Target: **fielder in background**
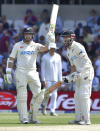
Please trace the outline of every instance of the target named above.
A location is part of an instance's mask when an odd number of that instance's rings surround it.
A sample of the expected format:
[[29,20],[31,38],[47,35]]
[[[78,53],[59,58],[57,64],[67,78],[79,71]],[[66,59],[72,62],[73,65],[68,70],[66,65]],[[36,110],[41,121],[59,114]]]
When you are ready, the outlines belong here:
[[[48,50],[48,45],[44,46],[38,43],[35,43],[33,40],[33,35],[34,35],[33,31],[31,27],[27,27],[29,28],[25,28],[23,34],[23,41],[21,41],[15,44],[9,58],[8,58],[7,62],[6,75],[6,79],[9,84],[11,83],[12,79],[11,71],[12,71],[13,64],[16,58],[17,58],[17,63],[16,76],[16,80],[17,98],[17,110],[18,108],[20,122],[24,124],[28,123],[39,124],[42,122],[38,121],[37,121],[36,117],[38,110],[39,107],[41,103],[41,101],[36,101],[36,97],[38,93],[39,94],[41,90],[41,84],[39,78],[38,72],[36,70],[36,60],[38,52],[43,52]],[[30,111],[29,116],[28,118],[27,105],[27,84],[28,84],[33,95],[30,106]],[[39,98],[42,99],[44,98]],[[41,97],[43,97],[42,95]]]
[[[48,88],[56,83],[56,82],[61,81],[62,81],[62,68],[61,59],[60,55],[55,52],[56,48],[56,44],[54,43],[50,43],[48,49],[49,47],[49,52],[45,54],[42,58],[41,67],[41,77],[44,88]],[[42,112],[45,116],[46,114],[46,109],[48,102],[48,101],[51,95],[50,108],[50,115],[54,116],[58,115],[55,113],[56,105],[57,93],[57,89],[52,92],[52,93],[45,96],[41,106],[42,106]]]
[[75,84],[75,92],[74,96],[75,102],[75,120],[69,122],[69,124],[74,124],[89,125],[91,124],[90,117],[90,101],[92,85],[92,81],[94,76],[94,70],[91,62],[86,52],[84,46],[79,43],[74,41],[75,35],[72,31],[63,31],[62,36],[64,38],[65,46],[67,55],[71,64],[72,73],[65,77],[64,76],[65,81],[71,82],[72,80]]

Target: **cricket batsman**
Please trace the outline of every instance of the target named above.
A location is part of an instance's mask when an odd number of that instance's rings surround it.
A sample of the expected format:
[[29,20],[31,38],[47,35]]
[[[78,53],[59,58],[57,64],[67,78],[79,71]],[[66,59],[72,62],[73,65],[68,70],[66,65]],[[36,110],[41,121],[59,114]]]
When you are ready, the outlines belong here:
[[74,96],[75,102],[75,120],[69,122],[69,124],[74,124],[89,125],[91,124],[90,117],[90,100],[91,94],[92,82],[94,75],[94,70],[91,62],[86,52],[84,46],[79,43],[75,41],[74,42],[75,34],[73,32],[68,30],[69,31],[63,31],[62,36],[64,39],[65,47],[67,51],[66,52],[68,57],[71,64],[71,69],[72,73],[67,76],[64,77],[65,81],[71,82],[72,80],[75,84],[75,92]]
[[[38,111],[38,109],[41,103],[41,99],[42,101],[44,96],[44,95],[39,96],[42,98],[39,98],[40,100],[36,101],[37,97],[37,94],[39,94],[41,90],[41,84],[39,78],[38,72],[36,70],[36,60],[38,52],[43,52],[48,50],[48,45],[44,46],[38,43],[36,43],[33,41],[33,37],[34,33],[31,27],[27,27],[29,28],[25,28],[23,32],[23,41],[21,41],[15,44],[9,57],[7,61],[6,76],[6,82],[10,84],[12,80],[12,74],[11,74],[14,61],[17,59],[16,79],[17,99],[17,107],[19,114],[19,118],[20,122],[24,124],[32,122],[34,124],[40,124],[41,122],[37,120],[36,116]],[[30,111],[29,116],[28,118],[27,107],[27,84],[28,84],[33,95],[30,106]],[[49,40],[50,42],[50,39]]]

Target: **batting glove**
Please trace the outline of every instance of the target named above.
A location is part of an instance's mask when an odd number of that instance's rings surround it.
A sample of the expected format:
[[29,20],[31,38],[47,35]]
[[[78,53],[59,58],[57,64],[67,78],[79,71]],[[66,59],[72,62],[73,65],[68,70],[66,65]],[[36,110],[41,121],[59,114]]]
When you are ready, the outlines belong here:
[[5,74],[4,77],[5,83],[10,84],[12,83],[12,75],[10,74]]
[[55,35],[53,33],[49,32],[48,31],[46,38],[46,42],[48,43],[52,43],[53,42],[54,44],[55,40]]
[[69,76],[72,77],[73,82],[74,81],[78,79],[80,76],[81,78],[81,73],[77,72],[74,72]]
[[68,81],[67,76],[63,76],[63,78],[62,76],[63,82],[68,83]]

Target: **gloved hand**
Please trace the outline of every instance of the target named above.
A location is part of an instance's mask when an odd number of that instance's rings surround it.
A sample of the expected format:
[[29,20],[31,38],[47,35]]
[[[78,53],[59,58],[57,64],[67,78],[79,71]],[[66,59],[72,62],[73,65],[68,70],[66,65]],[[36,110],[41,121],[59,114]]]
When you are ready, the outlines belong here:
[[12,82],[12,76],[10,72],[8,75],[8,73],[4,75],[4,79],[7,84],[11,84]]
[[68,81],[67,76],[63,76],[63,78],[62,76],[63,82],[68,83]]
[[70,74],[70,78],[71,76],[73,81],[74,81],[78,79],[80,76],[81,78],[81,73],[77,72],[72,72],[74,73]]
[[80,76],[81,78],[81,73],[77,72],[74,72],[68,75],[63,77],[63,81],[67,83],[70,82],[71,82],[74,81],[72,82],[76,81]]
[[48,32],[46,37],[46,41],[48,44],[53,42],[54,44],[55,42],[55,34],[54,34],[50,32]]

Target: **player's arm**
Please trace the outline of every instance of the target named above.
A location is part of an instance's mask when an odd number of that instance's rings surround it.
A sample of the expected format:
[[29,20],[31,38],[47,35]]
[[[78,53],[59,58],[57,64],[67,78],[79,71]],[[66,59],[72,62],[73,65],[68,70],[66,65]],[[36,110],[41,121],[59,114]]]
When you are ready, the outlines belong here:
[[75,47],[75,52],[76,54],[80,59],[84,61],[86,58],[87,54],[85,48],[82,46],[79,46]]
[[13,64],[15,60],[15,58],[11,57],[9,57],[7,61],[7,66],[6,71],[8,69],[12,69],[13,68]]
[[12,73],[13,64],[15,59],[11,57],[7,59],[7,65],[6,70],[6,74],[4,78],[6,83],[11,84],[12,82],[12,75],[11,71]]
[[69,82],[73,82],[77,80],[81,75],[81,73],[76,71],[76,68],[73,64],[71,67],[71,73],[68,75],[63,77],[63,81],[67,83]]
[[47,46],[41,46],[39,52],[44,52],[48,51],[48,44],[45,45]]
[[17,54],[17,46],[16,43],[11,53],[9,59],[8,57],[7,62],[6,73],[5,78],[4,78],[6,83],[11,84],[12,82],[12,76],[11,71],[12,73],[13,64]]

